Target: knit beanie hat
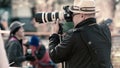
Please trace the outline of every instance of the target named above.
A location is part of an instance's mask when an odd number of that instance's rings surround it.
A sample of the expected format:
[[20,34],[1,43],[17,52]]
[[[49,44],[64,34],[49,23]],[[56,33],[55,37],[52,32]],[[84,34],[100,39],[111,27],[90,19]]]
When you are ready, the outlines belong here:
[[40,38],[39,40],[38,36],[35,36],[35,35],[31,37],[30,41],[30,45],[33,46],[38,47],[39,46]]

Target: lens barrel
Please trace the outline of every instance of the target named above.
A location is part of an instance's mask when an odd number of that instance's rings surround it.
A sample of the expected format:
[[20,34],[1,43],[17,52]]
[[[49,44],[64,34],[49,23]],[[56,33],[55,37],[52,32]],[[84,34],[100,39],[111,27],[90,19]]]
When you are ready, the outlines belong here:
[[35,16],[35,18],[36,22],[43,23],[47,22],[51,22],[55,20],[59,19],[59,12],[55,12],[47,13],[41,12],[43,13],[37,13]]

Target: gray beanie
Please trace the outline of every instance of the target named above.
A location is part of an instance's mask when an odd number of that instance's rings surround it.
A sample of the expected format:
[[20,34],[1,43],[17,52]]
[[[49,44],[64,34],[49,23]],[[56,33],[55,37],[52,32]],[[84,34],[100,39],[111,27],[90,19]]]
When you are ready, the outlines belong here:
[[11,32],[15,30],[16,28],[21,27],[26,23],[22,23],[18,21],[14,21],[9,27],[9,28]]

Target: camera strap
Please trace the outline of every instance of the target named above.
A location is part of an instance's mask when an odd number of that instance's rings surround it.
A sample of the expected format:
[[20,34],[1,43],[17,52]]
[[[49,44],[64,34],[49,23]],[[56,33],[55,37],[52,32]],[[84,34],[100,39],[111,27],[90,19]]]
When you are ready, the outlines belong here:
[[[59,30],[58,34],[61,34],[59,35],[60,39],[60,44],[63,39],[63,35],[62,37],[63,31],[62,24],[59,24]],[[62,68],[65,68],[65,62],[60,63],[62,64]]]
[[[63,37],[62,34],[59,35],[60,39],[60,44],[61,42]],[[62,68],[65,68],[65,62],[60,63],[62,64]]]

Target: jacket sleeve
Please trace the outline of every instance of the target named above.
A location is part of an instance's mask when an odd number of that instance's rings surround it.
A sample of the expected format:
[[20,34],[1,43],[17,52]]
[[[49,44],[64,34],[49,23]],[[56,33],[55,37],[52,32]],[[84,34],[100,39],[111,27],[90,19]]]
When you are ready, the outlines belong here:
[[[62,41],[62,42],[59,41],[59,37],[58,34],[53,34],[49,39],[50,43],[49,41],[49,52],[50,56],[53,61],[53,62],[57,63],[62,62],[70,58],[70,56],[72,53],[73,44],[76,42],[74,40],[76,39],[73,39],[73,32],[69,31],[70,32],[67,32]],[[60,42],[60,43],[59,44],[59,42]]]
[[21,62],[25,61],[25,56],[18,56],[19,53],[20,55],[19,47],[16,45],[19,45],[15,42],[11,42],[8,49],[8,58],[10,63],[13,62],[17,63],[21,63]]

